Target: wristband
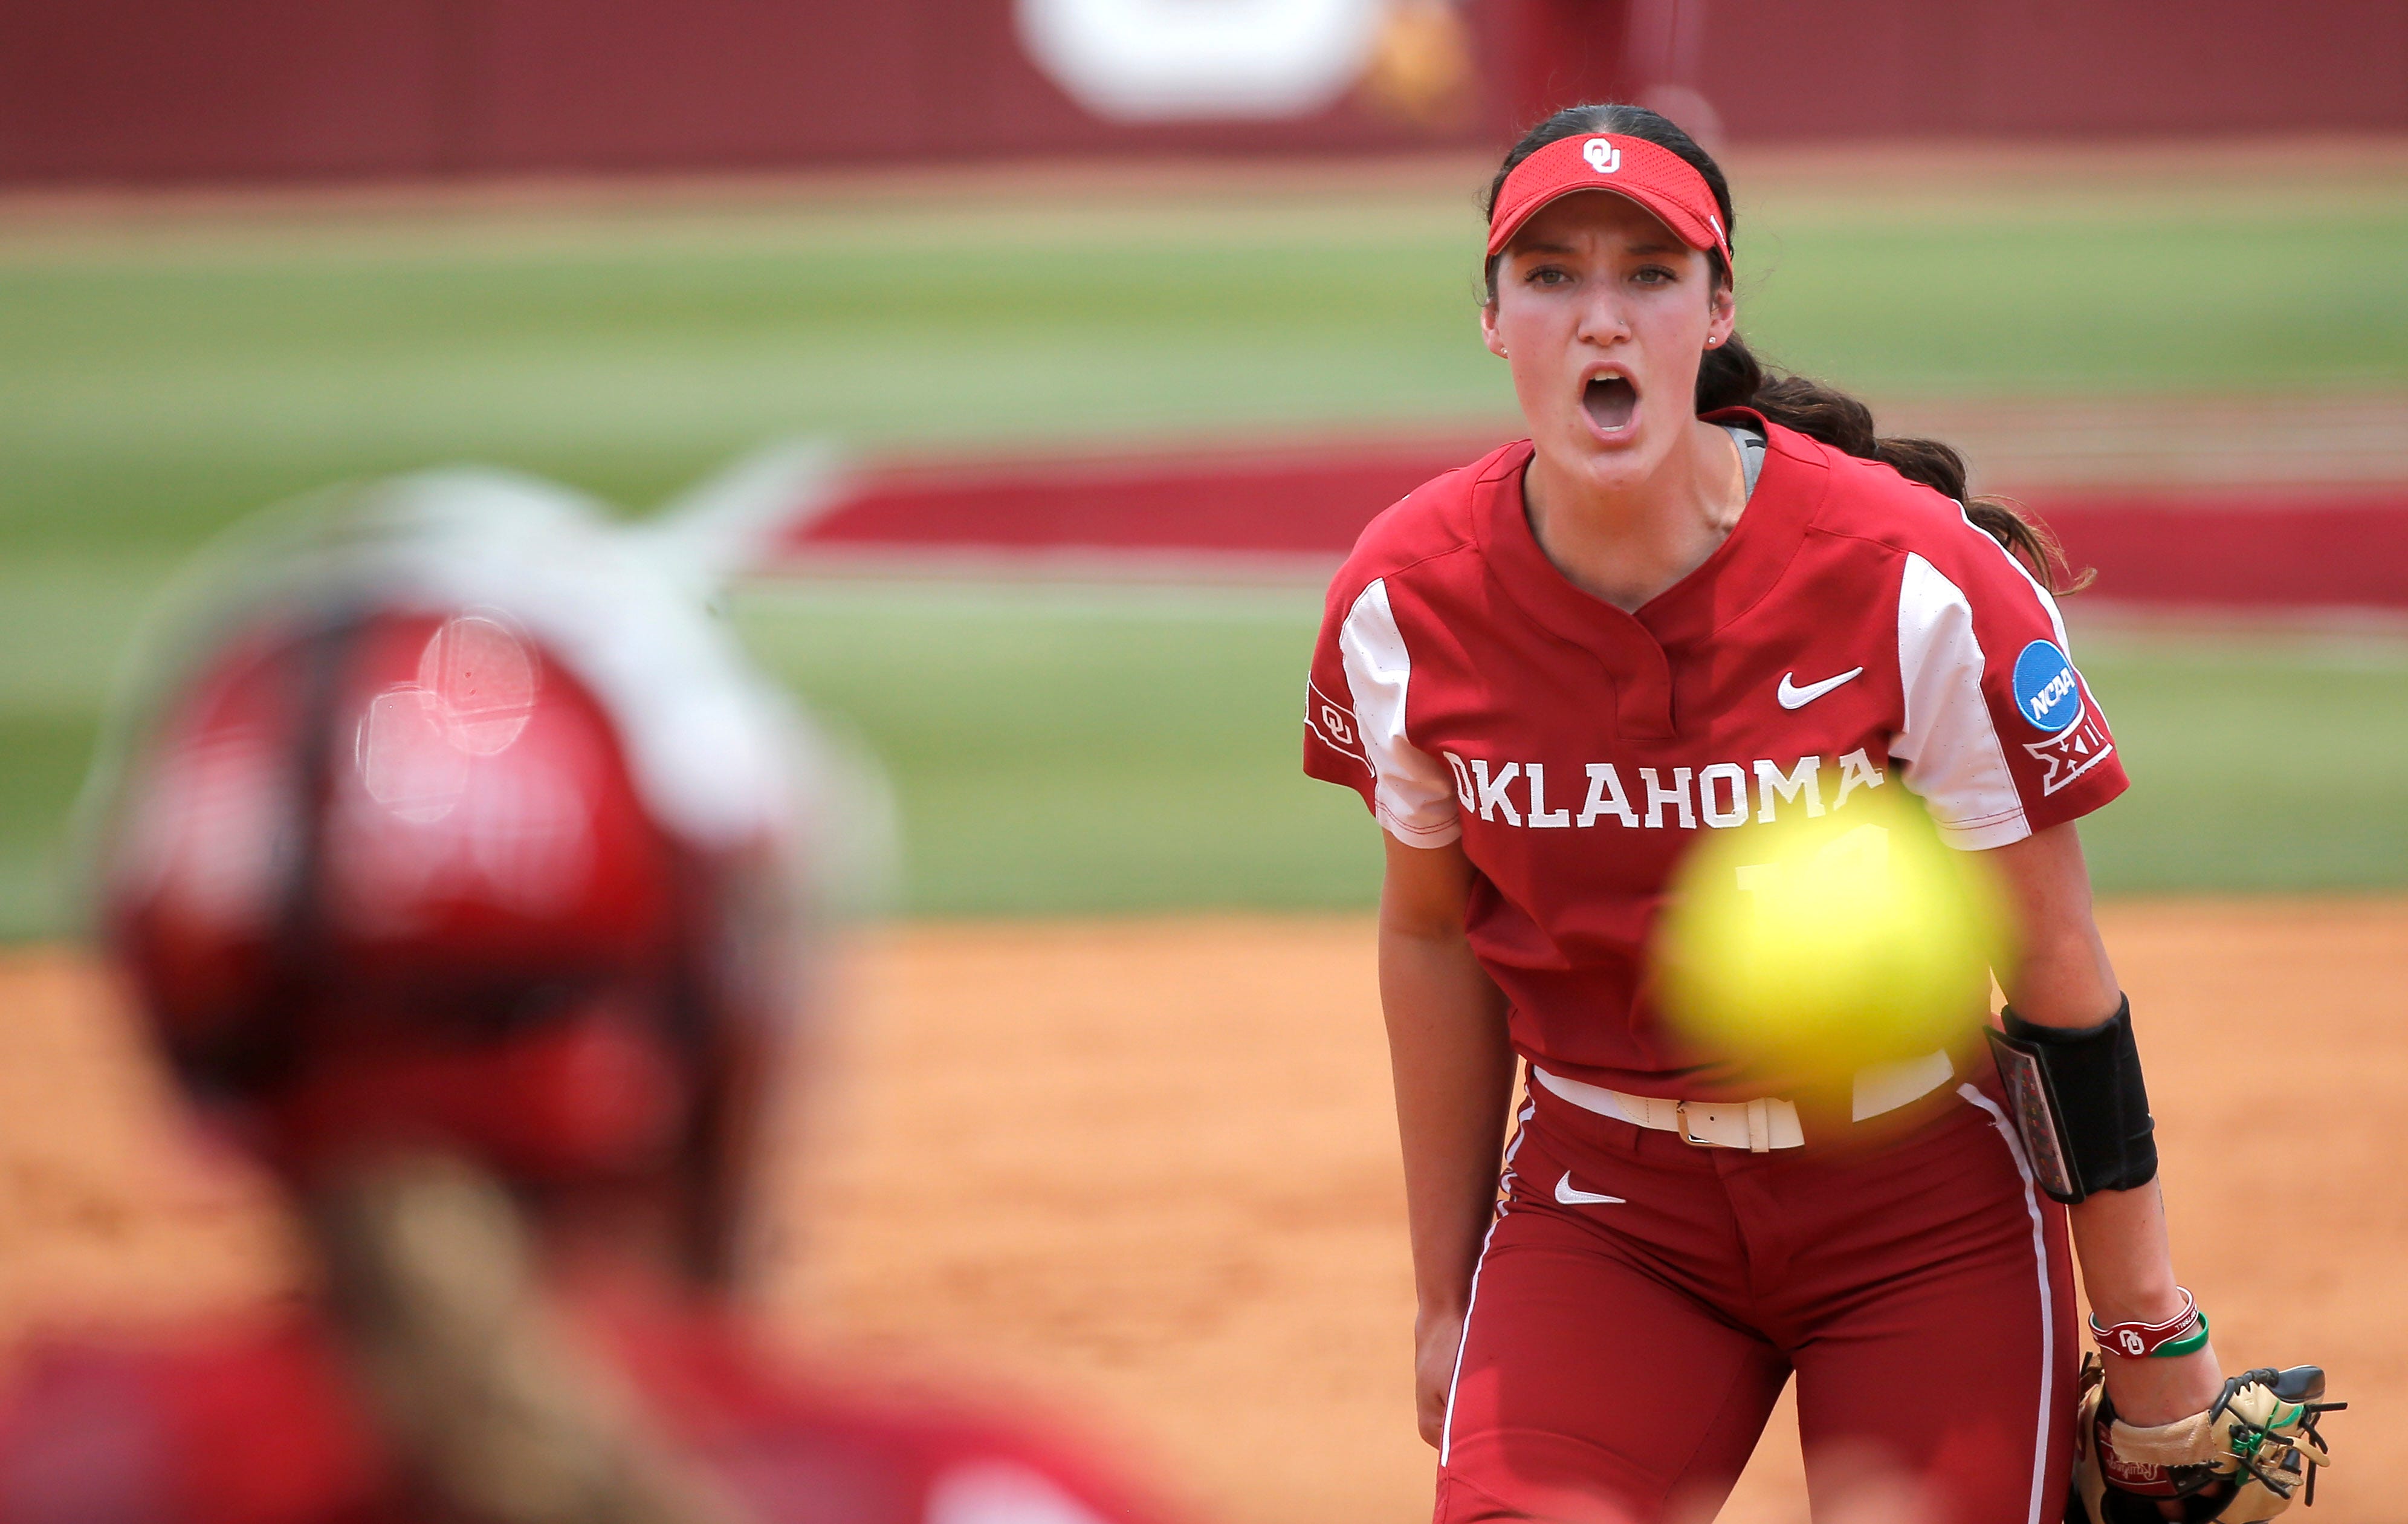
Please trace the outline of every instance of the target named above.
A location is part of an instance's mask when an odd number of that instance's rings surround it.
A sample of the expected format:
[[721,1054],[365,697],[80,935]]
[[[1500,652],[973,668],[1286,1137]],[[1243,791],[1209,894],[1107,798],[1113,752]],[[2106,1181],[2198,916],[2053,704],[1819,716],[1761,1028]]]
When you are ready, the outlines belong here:
[[2189,1355],[2204,1347],[2208,1342],[2210,1333],[2209,1322],[2204,1313],[2199,1313],[2196,1330],[2183,1337],[2158,1345],[2149,1352],[2154,1358],[2172,1358]]
[[2128,1321],[2103,1327],[2094,1316],[2087,1320],[2090,1334],[2102,1349],[2127,1358],[2174,1357],[2191,1353],[2206,1344],[2209,1324],[2187,1288],[2176,1287],[2182,1299],[2182,1309],[2168,1318],[2154,1322]]

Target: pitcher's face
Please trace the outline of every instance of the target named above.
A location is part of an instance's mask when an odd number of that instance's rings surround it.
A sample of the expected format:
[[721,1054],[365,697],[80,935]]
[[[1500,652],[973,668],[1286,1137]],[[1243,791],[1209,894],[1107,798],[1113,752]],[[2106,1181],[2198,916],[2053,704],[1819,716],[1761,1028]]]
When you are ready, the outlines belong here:
[[1495,299],[1483,312],[1484,336],[1491,351],[1509,360],[1519,402],[1538,451],[1558,468],[1609,490],[1646,479],[1681,444],[1692,424],[1698,371],[1707,348],[1728,339],[1736,315],[1730,291],[1707,254],[1687,245],[1651,212],[1621,194],[1583,191],[1548,204],[1519,230],[1498,264]]

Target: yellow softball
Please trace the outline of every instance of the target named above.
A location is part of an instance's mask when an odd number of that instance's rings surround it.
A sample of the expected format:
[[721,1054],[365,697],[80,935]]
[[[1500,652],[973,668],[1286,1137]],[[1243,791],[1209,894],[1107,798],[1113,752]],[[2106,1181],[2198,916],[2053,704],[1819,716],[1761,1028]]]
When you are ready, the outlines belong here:
[[1989,970],[2009,956],[2008,917],[1994,870],[1981,855],[1946,846],[1918,801],[1893,780],[1818,816],[1797,815],[1711,834],[1677,871],[1655,947],[1664,1010],[1677,1027],[1703,1049],[1754,1071],[1808,1082],[1843,1080],[1867,1064],[1913,1057],[1963,1042],[1986,1016]]

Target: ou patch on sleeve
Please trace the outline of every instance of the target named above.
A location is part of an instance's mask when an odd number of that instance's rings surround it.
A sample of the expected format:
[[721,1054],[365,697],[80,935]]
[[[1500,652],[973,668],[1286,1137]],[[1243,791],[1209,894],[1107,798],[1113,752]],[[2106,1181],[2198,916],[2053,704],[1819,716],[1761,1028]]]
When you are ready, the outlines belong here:
[[1385,829],[1406,844],[1435,848],[1460,837],[1455,789],[1447,769],[1411,741],[1405,726],[1412,662],[1391,605],[1385,580],[1379,578],[1344,601],[1334,589],[1314,654],[1307,697],[1303,770],[1312,777],[1355,789]]

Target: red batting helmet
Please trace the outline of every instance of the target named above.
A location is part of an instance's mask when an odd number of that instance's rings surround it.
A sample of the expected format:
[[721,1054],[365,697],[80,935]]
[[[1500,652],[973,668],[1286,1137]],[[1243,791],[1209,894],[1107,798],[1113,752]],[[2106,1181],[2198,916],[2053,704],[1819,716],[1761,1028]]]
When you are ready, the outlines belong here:
[[266,553],[236,551],[238,575],[212,580],[203,612],[173,636],[187,654],[122,748],[104,822],[99,885],[104,932],[189,1087],[227,1108],[279,1167],[301,1176],[362,1152],[425,1143],[461,1150],[525,1186],[672,1179],[699,1215],[704,1258],[722,1250],[740,1119],[772,1030],[797,997],[796,736],[781,706],[686,590],[660,572],[658,542],[640,553],[566,494],[512,477],[454,473],[405,480],[306,515]]

